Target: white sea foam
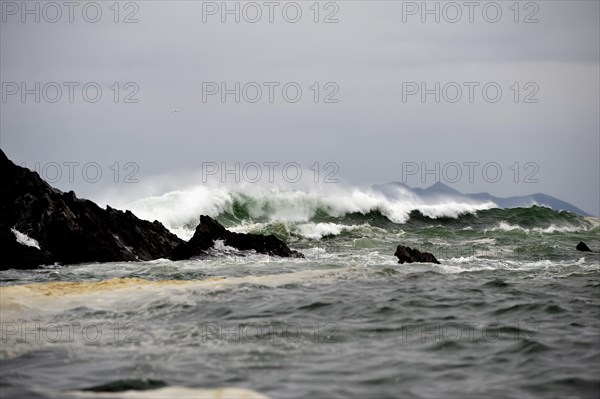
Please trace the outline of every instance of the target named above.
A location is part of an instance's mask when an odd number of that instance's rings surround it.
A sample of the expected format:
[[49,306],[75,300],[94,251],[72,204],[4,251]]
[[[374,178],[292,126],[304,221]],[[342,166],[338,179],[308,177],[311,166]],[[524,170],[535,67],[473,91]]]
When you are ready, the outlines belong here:
[[173,386],[156,389],[140,390],[130,390],[122,392],[96,392],[76,391],[68,392],[75,397],[88,398],[111,398],[134,399],[268,399],[268,397],[255,391],[247,389],[231,387],[227,388],[205,389]]
[[223,240],[215,240],[213,246],[214,250],[226,253],[231,252],[236,252],[239,251],[235,248],[226,245]]
[[11,228],[11,230],[15,236],[18,243],[28,246],[33,247],[40,249],[40,246],[37,240],[33,239],[13,228]]
[[590,223],[591,227],[592,228],[596,228],[600,226],[600,218],[598,217],[587,217],[585,218],[588,223]]
[[309,238],[315,239],[319,239],[324,236],[333,235],[339,235],[343,230],[348,228],[350,226],[345,226],[332,223],[307,223],[298,226],[300,234],[304,237]]
[[563,232],[561,233],[570,232],[575,232],[580,231],[585,229],[581,227],[571,226],[573,225],[558,226],[554,224],[544,228],[537,227],[533,228],[526,228],[519,225],[514,225],[504,221],[500,221],[498,225],[490,229],[486,229],[485,232],[490,231],[521,231],[527,233],[548,233]]

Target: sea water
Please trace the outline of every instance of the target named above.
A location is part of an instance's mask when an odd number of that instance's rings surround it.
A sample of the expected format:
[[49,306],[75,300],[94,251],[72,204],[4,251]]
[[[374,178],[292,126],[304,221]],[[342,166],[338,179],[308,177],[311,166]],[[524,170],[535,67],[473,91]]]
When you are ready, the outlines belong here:
[[[173,209],[170,201],[182,201],[182,194],[140,201],[130,206],[139,217],[157,218],[182,237],[192,236],[199,212],[210,214],[233,231],[275,235],[306,256],[302,259],[288,259],[235,250],[218,241],[205,257],[175,262],[164,259],[147,262],[110,263],[44,267],[35,271],[0,271],[2,331],[0,386],[2,397],[184,397],[363,398],[598,397],[600,389],[600,267],[599,254],[574,250],[580,240],[599,250],[599,220],[541,207],[497,209],[485,205],[450,204],[446,207],[399,208],[357,194],[337,201],[321,196],[278,194],[272,197],[213,195],[211,201]],[[442,264],[399,264],[393,254],[398,243],[434,253]]]

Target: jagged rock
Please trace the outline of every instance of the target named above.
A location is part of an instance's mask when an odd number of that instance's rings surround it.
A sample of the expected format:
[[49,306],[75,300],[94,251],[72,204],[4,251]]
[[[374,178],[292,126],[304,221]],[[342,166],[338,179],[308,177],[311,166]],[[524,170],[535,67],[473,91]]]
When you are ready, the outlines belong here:
[[181,244],[175,249],[171,258],[174,260],[188,259],[192,257],[206,254],[206,251],[214,245],[215,240],[223,240],[225,245],[233,247],[240,250],[254,250],[259,253],[284,257],[305,257],[300,253],[290,249],[284,242],[272,235],[261,235],[230,232],[215,220],[208,216],[202,215],[193,237],[186,243]]
[[[108,207],[104,210],[91,201],[77,198],[74,192],[64,193],[52,187],[42,180],[37,173],[14,165],[0,149],[0,233],[1,237],[0,269],[17,268],[30,268],[45,264],[149,260],[169,257],[175,247],[184,242],[158,222],[150,222],[139,219],[129,211],[124,212]],[[19,244],[10,228],[16,229],[39,242],[41,250]]]
[[426,252],[420,252],[419,250],[410,248],[410,247],[399,245],[398,244],[396,252],[393,254],[398,257],[400,264],[407,263],[419,262],[424,263],[431,263],[440,264],[433,254]]
[[577,245],[576,248],[577,250],[582,251],[592,252],[591,250],[584,242],[580,241]]
[[[139,219],[129,211],[120,211],[109,207],[102,209],[91,201],[77,198],[74,192],[64,193],[52,187],[42,180],[37,173],[14,165],[0,149],[0,270],[12,268],[34,268],[38,266],[57,263],[66,264],[96,262],[151,260],[161,258],[186,259],[198,255],[213,246],[215,240],[224,240],[226,245],[242,250],[254,250],[260,253],[285,257],[304,257],[299,253],[290,249],[285,243],[273,236],[233,233],[208,216],[202,216],[193,238],[186,244],[157,221],[151,222]],[[39,242],[40,249],[18,243],[13,228]]]

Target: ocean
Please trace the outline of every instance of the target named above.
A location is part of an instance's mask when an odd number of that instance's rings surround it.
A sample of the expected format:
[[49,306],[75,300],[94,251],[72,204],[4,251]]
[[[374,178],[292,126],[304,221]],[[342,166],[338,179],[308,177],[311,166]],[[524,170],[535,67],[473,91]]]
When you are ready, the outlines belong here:
[[[358,191],[339,195],[299,192],[247,193],[211,192],[209,196],[200,189],[140,200],[128,205],[138,217],[159,220],[184,239],[192,236],[200,214],[210,214],[232,231],[275,235],[306,256],[302,259],[289,259],[238,251],[218,241],[207,256],[192,260],[86,264],[0,272],[2,333],[0,394],[3,398],[120,397],[424,398],[470,398],[493,397],[524,398],[588,398],[600,396],[600,219],[533,205],[527,208],[498,209],[489,204],[458,204],[449,202],[432,205],[381,201]],[[399,243],[433,253],[442,264],[399,264],[393,252]],[[594,253],[576,251],[578,241],[586,242]]]

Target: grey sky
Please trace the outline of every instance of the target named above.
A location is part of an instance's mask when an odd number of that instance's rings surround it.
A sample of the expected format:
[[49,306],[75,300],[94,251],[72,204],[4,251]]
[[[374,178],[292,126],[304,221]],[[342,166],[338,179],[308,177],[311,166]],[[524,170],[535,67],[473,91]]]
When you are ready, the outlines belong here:
[[[520,2],[517,24],[512,2],[498,2],[503,15],[497,23],[486,22],[481,10],[491,2],[478,2],[470,24],[467,7],[461,5],[462,19],[455,24],[444,21],[456,14],[449,8],[437,24],[430,15],[421,23],[421,14],[407,15],[412,2],[384,1],[320,2],[320,23],[314,23],[313,1],[298,1],[303,16],[298,23],[287,23],[282,15],[283,1],[275,8],[273,24],[268,22],[267,7],[259,0],[264,15],[258,23],[220,21],[220,14],[202,17],[209,2],[136,1],[138,23],[121,23],[135,7],[121,2],[119,23],[114,23],[113,2],[98,2],[104,14],[97,24],[82,19],[83,3],[75,11],[73,24],[65,13],[57,23],[34,22],[32,15],[24,24],[8,3],[2,0],[1,47],[1,79],[5,95],[10,83],[80,82],[71,104],[65,87],[58,103],[35,102],[30,94],[22,104],[19,92],[1,103],[1,147],[16,163],[81,162],[96,162],[102,167],[104,179],[90,184],[76,174],[72,184],[65,175],[54,185],[93,199],[105,199],[107,194],[137,197],[170,188],[201,169],[203,162],[296,162],[306,169],[315,162],[339,164],[338,177],[358,186],[402,179],[403,162],[447,165],[451,162],[499,163],[504,177],[496,183],[487,182],[477,168],[473,183],[464,176],[451,186],[463,192],[485,191],[502,196],[546,192],[596,215],[600,214],[599,36],[599,3],[595,1],[554,1]],[[220,101],[216,94],[203,103],[203,82],[247,83],[280,82],[273,104],[268,101],[266,87],[259,103]],[[462,98],[456,103],[415,95],[403,102],[403,82],[434,84],[456,82],[463,88]],[[114,163],[136,162],[140,184],[122,184],[124,170],[115,184],[109,168]],[[87,82],[98,82],[103,96],[96,104],[83,101],[80,89]],[[289,104],[281,96],[281,86],[296,81],[303,90],[301,101]],[[480,89],[491,81],[502,89],[502,96],[496,104],[485,101]],[[126,82],[137,84],[139,104],[123,103]],[[338,103],[323,103],[326,82],[336,83]],[[536,163],[535,183],[524,183],[525,163]],[[433,175],[424,183],[416,174],[405,181],[413,187],[434,184]],[[476,82],[474,101],[469,103],[465,82]],[[313,103],[312,82],[320,82],[320,102]],[[119,102],[114,104],[111,84],[120,83]],[[322,23],[324,17],[335,10],[338,23]],[[511,166],[517,161],[521,170],[516,184]],[[538,103],[523,102],[534,91]],[[515,82],[519,85],[518,103],[514,102]],[[538,23],[523,23],[526,17],[538,19]],[[486,18],[495,17],[492,8]],[[441,10],[448,2],[438,2]]]

